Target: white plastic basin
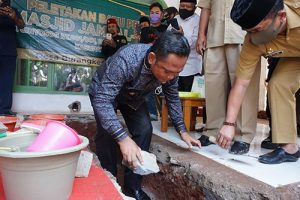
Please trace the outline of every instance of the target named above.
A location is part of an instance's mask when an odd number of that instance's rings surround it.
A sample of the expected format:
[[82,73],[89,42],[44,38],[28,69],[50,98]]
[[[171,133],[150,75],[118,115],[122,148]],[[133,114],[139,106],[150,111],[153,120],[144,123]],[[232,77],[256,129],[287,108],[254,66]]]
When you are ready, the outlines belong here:
[[77,164],[80,152],[85,147],[90,143],[86,137],[80,136],[81,144],[68,148],[58,150],[43,152],[25,152],[26,147],[30,145],[37,135],[35,134],[20,134],[0,139],[0,147],[20,147],[22,152],[16,152],[0,151],[0,166],[6,200],[67,200],[72,192],[73,183]]

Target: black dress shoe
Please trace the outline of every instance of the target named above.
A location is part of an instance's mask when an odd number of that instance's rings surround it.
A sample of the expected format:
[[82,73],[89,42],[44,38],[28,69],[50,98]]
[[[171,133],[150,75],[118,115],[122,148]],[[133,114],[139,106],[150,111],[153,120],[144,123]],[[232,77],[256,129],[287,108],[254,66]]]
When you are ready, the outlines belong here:
[[127,196],[135,198],[137,200],[151,200],[151,198],[141,189],[136,190],[128,189],[125,188],[123,191],[123,193]]
[[240,155],[248,153],[250,146],[250,144],[245,142],[238,141],[234,141],[234,142],[229,151],[229,153],[234,154]]
[[4,112],[0,115],[9,116],[16,116],[17,114],[17,112],[14,112],[10,110]]
[[207,146],[213,144],[215,144],[209,141],[209,137],[205,135],[201,135],[201,137],[197,139],[201,142],[201,146]]
[[194,130],[201,133],[205,131],[206,128],[205,127],[201,127],[201,128]]
[[270,149],[275,149],[279,147],[279,145],[274,143],[272,143],[272,139],[270,134],[266,139],[263,140],[261,144],[261,148]]
[[265,164],[279,164],[283,162],[296,162],[300,156],[300,154],[299,149],[296,153],[292,154],[287,153],[283,148],[279,147],[278,148],[271,152],[263,155],[259,156],[258,161]]

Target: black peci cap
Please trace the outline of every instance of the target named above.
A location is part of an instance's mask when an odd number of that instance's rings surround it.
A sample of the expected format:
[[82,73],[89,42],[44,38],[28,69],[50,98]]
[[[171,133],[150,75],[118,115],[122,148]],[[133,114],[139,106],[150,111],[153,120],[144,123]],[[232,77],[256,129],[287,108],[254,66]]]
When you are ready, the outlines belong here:
[[244,29],[249,29],[254,27],[258,24],[266,17],[273,7],[278,0],[235,0],[235,1],[231,10],[231,18],[235,23],[239,25]]

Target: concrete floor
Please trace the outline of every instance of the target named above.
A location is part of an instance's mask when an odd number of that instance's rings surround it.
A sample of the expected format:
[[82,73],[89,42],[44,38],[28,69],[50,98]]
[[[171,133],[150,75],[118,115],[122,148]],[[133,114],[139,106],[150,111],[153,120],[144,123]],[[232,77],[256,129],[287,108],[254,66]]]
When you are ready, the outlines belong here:
[[[185,145],[176,133],[173,128],[169,128],[167,133],[161,133],[159,130],[160,126],[160,122],[153,122],[154,131],[154,135],[152,140],[151,151],[156,154],[162,170],[159,174],[146,176],[144,181],[145,189],[151,194],[152,199],[232,199],[277,199],[285,199],[287,200],[300,199],[300,173],[298,172],[300,165],[300,161],[293,163],[286,163],[278,165],[265,165],[258,162],[257,157],[267,151],[260,149],[260,143],[268,131],[268,127],[263,124],[258,124],[258,133],[253,142],[249,153],[245,156],[234,156],[214,145],[200,149],[187,150]],[[196,133],[191,133],[196,139],[200,136]]]
[[[277,165],[268,165],[260,163],[257,160],[258,156],[267,153],[271,151],[260,147],[261,141],[266,138],[269,131],[269,127],[264,124],[258,124],[257,129],[257,133],[251,144],[250,149],[248,154],[242,155],[234,155],[230,154],[225,150],[216,145],[211,145],[200,149],[198,148],[193,148],[192,151],[211,159],[221,164],[230,168],[234,169],[239,172],[270,185],[270,186],[277,187],[299,182],[300,182],[300,173],[297,172],[300,166],[300,161],[293,163],[284,163]],[[167,133],[160,132],[160,122],[153,122],[154,134],[155,134],[169,141],[170,141],[183,148],[187,147],[185,143],[181,140],[178,134],[176,133],[174,128],[169,128]],[[200,138],[200,134],[196,132],[193,132],[190,134],[196,138]]]

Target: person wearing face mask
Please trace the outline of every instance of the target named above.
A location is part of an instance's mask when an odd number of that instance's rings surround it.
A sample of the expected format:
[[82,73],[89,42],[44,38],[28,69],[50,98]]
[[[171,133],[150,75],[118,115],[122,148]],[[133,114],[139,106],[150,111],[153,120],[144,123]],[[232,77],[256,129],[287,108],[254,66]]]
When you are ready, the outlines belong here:
[[142,16],[141,18],[140,16],[139,22],[140,23],[135,25],[135,29],[134,42],[138,42],[136,43],[140,42],[141,37],[141,33],[142,29],[150,27],[150,21],[148,17],[146,16]]
[[[205,130],[199,139],[203,146],[214,145],[209,140],[209,136],[216,136],[224,121],[226,112],[229,92],[234,83],[235,79],[236,64],[239,58],[245,32],[230,19],[230,10],[235,0],[200,0],[198,6],[201,10],[197,47],[197,51],[204,56],[205,86],[206,110],[207,118]],[[242,105],[237,121],[235,140],[229,151],[232,154],[246,154],[249,150],[250,144],[256,134],[258,100],[255,98],[259,91],[258,82],[252,81]],[[259,70],[258,68],[253,78],[259,80]]]
[[182,18],[184,20],[192,16],[193,15],[194,15],[196,8],[196,6],[195,6],[197,2],[196,0],[180,0],[179,9],[179,14],[180,18]]
[[20,14],[16,8],[10,6],[10,1],[6,0],[0,0],[0,114],[10,115],[15,113],[11,111],[12,101],[13,85],[16,67],[16,61],[17,53],[16,48],[17,44],[16,29],[17,26],[20,29],[24,27],[25,24]]
[[230,144],[235,133],[234,128],[238,111],[245,93],[248,87],[261,56],[270,57],[280,57],[276,67],[268,84],[269,99],[270,109],[272,117],[272,142],[281,146],[269,153],[259,156],[258,161],[267,164],[278,164],[284,162],[295,162],[299,159],[300,155],[297,143],[297,133],[295,95],[300,86],[300,9],[297,1],[291,0],[236,0],[231,11],[231,19],[248,32],[245,38],[237,68],[236,75],[236,81],[229,95],[228,108],[224,125],[219,132],[217,139],[218,144],[223,148],[227,148]]
[[154,43],[163,32],[167,29],[167,25],[163,24],[162,23],[161,21],[163,17],[163,8],[160,3],[156,2],[155,2],[151,4],[149,8],[150,12],[150,18],[149,16],[150,22],[150,27],[148,28],[144,28],[141,32],[141,38],[140,42],[145,44]]
[[120,29],[115,18],[110,18],[108,19],[107,20],[107,33],[110,35],[107,35],[105,39],[102,42],[102,53],[104,56],[105,61],[107,58],[111,56],[120,48],[125,45],[127,45],[127,38],[123,35],[119,35]]
[[145,27],[150,27],[150,21],[148,17],[144,16],[142,16],[139,20],[140,29],[147,28]]
[[[150,27],[146,27],[141,30],[141,36],[140,43],[151,44],[153,44],[159,37],[162,34],[166,31],[167,27],[168,26],[164,24],[163,25],[161,21],[163,17],[163,8],[160,3],[156,2],[155,2],[151,4],[149,8],[150,12]],[[158,101],[156,97],[155,92],[153,92],[148,95],[146,99],[147,105],[150,115],[152,121],[156,121],[158,120],[158,116],[157,107]]]
[[[196,49],[197,35],[198,37],[199,22],[200,18],[198,14],[195,13],[197,1],[195,0],[180,0],[179,9],[179,15],[173,19],[176,19],[180,28],[178,31],[182,33],[188,40],[191,48],[191,52],[188,59],[186,64],[183,70],[179,75],[178,88],[179,91],[185,91],[190,92],[193,84],[194,76],[200,74],[202,70],[202,56],[197,53]],[[171,24],[168,28],[169,31],[175,28]]]

